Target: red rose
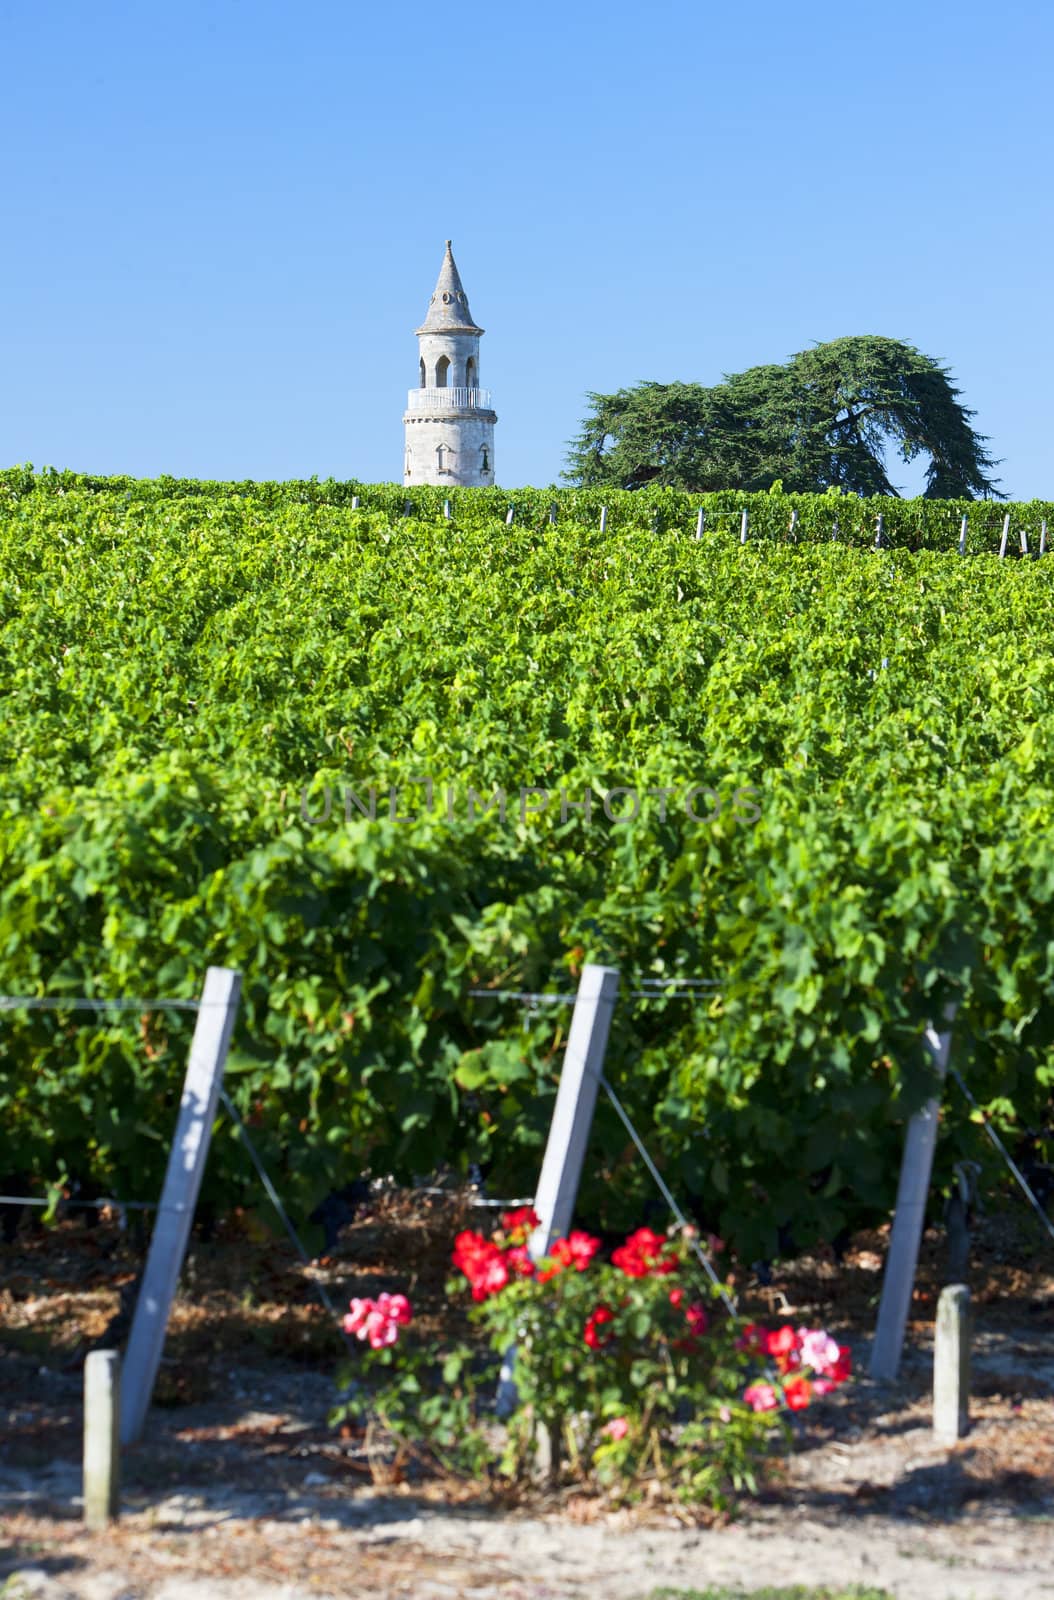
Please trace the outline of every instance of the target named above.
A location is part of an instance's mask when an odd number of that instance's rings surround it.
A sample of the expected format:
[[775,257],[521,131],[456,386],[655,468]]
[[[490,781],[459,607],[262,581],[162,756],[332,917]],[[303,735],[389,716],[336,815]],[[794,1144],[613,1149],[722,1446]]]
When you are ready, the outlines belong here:
[[809,1405],[812,1392],[812,1387],[807,1379],[800,1374],[787,1379],[783,1386],[784,1397],[787,1405],[791,1410],[797,1410],[805,1408]]
[[600,1240],[591,1236],[580,1230],[570,1232],[567,1242],[571,1260],[578,1271],[584,1271],[600,1247]]
[[613,1320],[613,1311],[607,1306],[601,1303],[594,1310],[586,1322],[583,1335],[584,1341],[590,1349],[597,1350],[601,1349],[610,1342],[611,1336],[602,1339],[597,1331],[599,1327]]
[[584,1271],[600,1246],[600,1241],[581,1231],[573,1231],[568,1237],[555,1240],[547,1253],[551,1265],[538,1272],[538,1281],[543,1283],[548,1281],[567,1267],[574,1266],[577,1271]]
[[699,1302],[686,1307],[685,1315],[692,1335],[699,1335],[706,1331],[708,1324],[708,1316],[704,1307]]
[[612,1263],[632,1277],[641,1277],[653,1274],[664,1275],[677,1270],[679,1264],[675,1256],[667,1256],[662,1253],[667,1244],[666,1237],[648,1228],[640,1228],[627,1238],[624,1244],[612,1252]]
[[798,1336],[793,1327],[789,1324],[765,1335],[765,1347],[767,1352],[774,1360],[778,1371],[784,1373],[798,1364]]
[[513,1244],[524,1244],[529,1236],[540,1224],[540,1220],[533,1207],[528,1206],[501,1213],[502,1226]]
[[505,1260],[507,1267],[511,1268],[518,1276],[528,1277],[534,1274],[535,1266],[526,1246],[522,1244],[510,1247],[505,1254]]
[[768,1354],[775,1356],[782,1355],[788,1355],[795,1351],[797,1344],[797,1336],[793,1327],[788,1324],[773,1332],[768,1333],[765,1340],[766,1347]]
[[462,1271],[470,1283],[474,1300],[481,1301],[505,1286],[508,1281],[508,1270],[501,1251],[493,1242],[472,1231],[465,1231],[457,1235],[453,1254],[453,1264]]

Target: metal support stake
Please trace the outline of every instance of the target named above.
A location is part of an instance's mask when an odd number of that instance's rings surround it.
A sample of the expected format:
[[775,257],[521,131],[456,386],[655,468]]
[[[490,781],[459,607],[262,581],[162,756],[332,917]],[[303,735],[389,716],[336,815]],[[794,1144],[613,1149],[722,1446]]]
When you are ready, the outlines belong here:
[[[600,1081],[619,982],[619,970],[587,963],[581,974],[552,1118],[534,1204],[540,1222],[527,1244],[531,1257],[537,1261],[545,1255],[556,1237],[565,1237],[570,1229]],[[516,1401],[513,1373],[515,1349],[507,1350],[501,1373],[498,1397],[498,1415],[508,1415]]]
[[[906,1136],[893,1225],[891,1233],[870,1367],[871,1378],[891,1380],[896,1377],[903,1345],[925,1215],[938,1122],[939,1098],[934,1096],[910,1120]],[[942,1081],[946,1075],[957,1002],[949,1002],[944,1012],[945,1030],[938,1035],[931,1025],[925,1031],[925,1044]]]
[[1008,513],[1004,518],[1001,540],[999,551],[999,558],[1003,559],[1005,556],[1010,526],[1010,514]]
[[230,969],[210,967],[207,972],[191,1046],[178,1119],[156,1221],[125,1357],[121,1415],[121,1443],[130,1444],[140,1437],[160,1362],[169,1313],[178,1282],[191,1223],[203,1175],[229,1045],[240,996],[241,974]]

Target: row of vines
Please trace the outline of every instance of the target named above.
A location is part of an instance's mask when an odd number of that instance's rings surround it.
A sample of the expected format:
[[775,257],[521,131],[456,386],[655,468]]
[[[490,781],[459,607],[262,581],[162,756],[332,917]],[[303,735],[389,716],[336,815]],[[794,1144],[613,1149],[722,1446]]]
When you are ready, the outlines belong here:
[[[956,557],[957,508],[917,502],[885,510],[892,543],[945,548],[854,549],[848,500],[838,502],[844,541],[736,543],[716,524],[701,537],[654,537],[646,495],[615,496],[602,534],[591,497],[532,490],[511,526],[497,491],[460,492],[449,520],[417,490],[418,515],[403,515],[403,490],[364,487],[356,511],[320,485],[208,486],[15,472],[0,475],[0,991],[9,995],[196,996],[207,963],[239,967],[246,987],[228,1083],[281,1187],[301,1214],[361,1171],[410,1175],[481,1161],[497,1194],[530,1193],[553,1101],[569,1009],[470,996],[474,988],[571,993],[584,960],[618,965],[625,991],[609,1045],[609,1075],[673,1185],[709,1225],[750,1257],[774,1252],[781,1227],[803,1242],[879,1216],[892,1206],[904,1119],[930,1089],[920,1030],[952,993],[962,1000],[955,1059],[980,1100],[1013,1135],[1047,1124],[1054,1073],[1054,656],[1054,563]],[[44,1188],[68,1172],[124,1199],[152,1199],[160,1185],[191,1025],[184,1014],[145,1010],[127,1015],[17,1009],[0,1014],[0,1178]],[[609,1108],[599,1108],[582,1214],[615,1227],[636,1217],[647,1182]],[[205,1197],[226,1206],[252,1193],[243,1150],[221,1134],[211,1156]],[[937,1177],[986,1148],[968,1109],[948,1090]],[[643,978],[717,978],[705,1000],[634,998]],[[685,497],[653,496],[693,527]],[[975,527],[1006,508],[970,506]]]
[[967,520],[965,554],[999,551],[1007,518],[1012,535],[1007,554],[1020,554],[1022,532],[1031,555],[1054,548],[1054,502],[944,501],[924,499],[863,498],[834,489],[824,494],[742,493],[731,491],[695,494],[662,487],[625,491],[608,488],[488,489],[363,483],[356,480],[214,483],[164,477],[153,480],[88,475],[27,466],[0,471],[0,504],[69,493],[88,494],[142,508],[183,500],[224,500],[276,511],[303,506],[342,508],[429,521],[446,518],[471,527],[482,521],[525,523],[534,527],[551,519],[597,524],[603,509],[607,529],[694,533],[700,510],[709,531],[739,538],[743,511],[747,511],[750,540],[801,543],[838,541],[854,547],[874,547],[881,517],[880,543],[891,548],[958,551],[964,516]]

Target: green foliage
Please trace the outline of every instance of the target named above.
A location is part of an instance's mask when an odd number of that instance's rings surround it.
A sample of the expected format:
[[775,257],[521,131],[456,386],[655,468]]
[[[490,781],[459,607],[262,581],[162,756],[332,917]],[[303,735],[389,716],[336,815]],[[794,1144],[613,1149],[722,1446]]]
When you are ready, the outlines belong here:
[[820,492],[831,486],[864,496],[895,495],[883,461],[889,445],[904,462],[927,456],[926,498],[989,497],[997,493],[987,469],[995,464],[968,420],[975,414],[960,404],[946,368],[909,345],[887,338],[865,336],[837,339],[796,354],[786,364],[756,367],[709,388],[698,384],[645,382],[613,394],[589,393],[591,411],[568,455],[568,478],[577,483],[635,489],[649,482],[680,489],[757,491],[779,481],[797,492]]
[[[351,511],[345,486],[141,485],[16,471],[0,475],[0,768],[0,990],[10,995],[197,996],[207,963],[236,965],[246,980],[228,1084],[282,1190],[301,1212],[365,1166],[405,1179],[436,1164],[490,1160],[496,1193],[531,1193],[552,1105],[568,1014],[470,998],[478,986],[569,990],[583,959],[618,964],[630,993],[648,976],[720,977],[712,1004],[619,1002],[607,1072],[676,1190],[695,1195],[704,1221],[751,1258],[773,1252],[780,1223],[803,1242],[882,1215],[893,1203],[903,1121],[932,1088],[919,1034],[947,993],[963,994],[955,1059],[1004,1129],[1043,1123],[1052,1079],[1054,695],[1054,562],[954,556],[960,505],[884,502],[893,550],[873,551],[874,501],[765,494],[750,500],[752,541],[736,543],[741,497],[711,497],[707,533],[695,540],[695,502],[671,491],[523,493],[511,528],[497,491],[458,492],[449,524],[435,496],[405,518],[397,485],[361,490],[366,508]],[[44,1187],[75,1171],[124,1199],[152,1199],[160,1185],[191,1030],[185,1015],[1,1014],[0,1167]],[[581,1203],[598,1221],[635,1221],[648,1184],[611,1109],[601,1103]],[[246,1203],[256,1184],[236,1140],[217,1138],[205,1183],[213,1200]],[[949,1089],[938,1176],[965,1152],[988,1161],[988,1147]],[[993,551],[1003,511],[971,506],[971,549]],[[635,824],[609,821],[601,797],[616,786],[644,796]],[[682,799],[697,784],[719,792],[718,820],[694,822]],[[468,787],[513,792],[508,817],[466,807]],[[548,807],[521,819],[515,793],[528,784],[550,791]],[[344,786],[364,797],[380,791],[376,822],[341,804]],[[594,812],[560,814],[560,788],[576,803],[590,788]],[[1047,507],[1014,508],[1032,541]],[[750,785],[761,819],[733,806],[734,789]],[[432,811],[412,781],[427,774],[436,784]],[[388,786],[402,785],[398,815],[389,819]],[[794,506],[803,542],[784,542]]]

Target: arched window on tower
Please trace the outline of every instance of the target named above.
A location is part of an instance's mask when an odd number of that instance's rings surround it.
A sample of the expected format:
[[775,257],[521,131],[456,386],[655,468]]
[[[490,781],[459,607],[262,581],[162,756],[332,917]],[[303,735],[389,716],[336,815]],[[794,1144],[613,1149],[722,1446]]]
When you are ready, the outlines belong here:
[[420,378],[420,382],[419,386],[423,389],[427,386],[426,369],[424,360],[422,357],[419,364]]
[[409,479],[412,475],[412,451],[407,447],[405,462],[405,477]]
[[439,358],[436,364],[435,375],[435,379],[436,387],[442,388],[447,386],[450,363],[449,358],[444,355]]
[[477,368],[475,359],[470,356],[466,363],[466,387],[472,389],[477,387]]
[[491,469],[490,466],[488,449],[485,445],[481,447],[480,454],[481,459],[480,464],[480,469],[483,474],[489,474]]
[[437,469],[440,474],[448,475],[454,473],[455,453],[449,446],[440,444],[436,449],[437,461]]

